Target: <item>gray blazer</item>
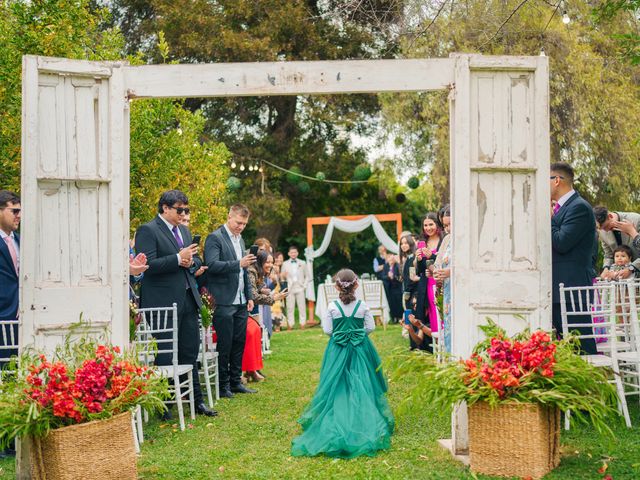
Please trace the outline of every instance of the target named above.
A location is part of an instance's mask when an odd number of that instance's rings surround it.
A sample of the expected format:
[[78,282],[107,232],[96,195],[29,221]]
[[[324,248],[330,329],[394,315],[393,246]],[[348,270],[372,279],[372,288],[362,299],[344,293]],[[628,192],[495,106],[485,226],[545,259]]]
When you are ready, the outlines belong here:
[[[599,230],[598,235],[603,249],[604,257],[604,261],[603,265],[606,267],[611,266],[614,262],[613,250],[618,246],[613,232],[609,231]],[[632,259],[632,263],[637,270],[640,271],[640,250],[634,243],[634,239],[625,233],[621,233],[622,240],[622,244],[630,247],[634,254]],[[620,221],[628,221],[635,226],[636,231],[640,232],[640,214],[627,212],[615,212],[619,215]]]
[[[239,285],[240,261],[236,254],[232,241],[223,225],[209,235],[206,240],[204,249],[205,263],[208,267],[206,284],[209,291],[214,298],[217,305],[232,305],[236,297]],[[244,277],[244,294],[247,301],[252,299],[246,268],[241,270]],[[243,253],[245,249],[244,242],[241,238],[241,246]]]

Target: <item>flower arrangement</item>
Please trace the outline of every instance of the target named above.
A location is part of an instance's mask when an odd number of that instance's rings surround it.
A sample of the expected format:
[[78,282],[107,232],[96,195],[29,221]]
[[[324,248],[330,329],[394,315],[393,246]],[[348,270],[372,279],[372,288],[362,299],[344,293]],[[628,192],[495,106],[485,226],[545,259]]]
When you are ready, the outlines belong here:
[[578,355],[579,341],[573,336],[562,340],[554,340],[549,333],[539,330],[532,333],[527,330],[511,338],[507,336],[505,331],[489,319],[488,325],[480,327],[486,336],[485,340],[475,346],[472,356],[468,359],[438,364],[432,355],[418,353],[400,354],[393,362],[396,376],[411,374],[416,376],[417,382],[409,401],[419,399],[437,408],[446,409],[464,400],[469,405],[483,401],[493,406],[502,403],[539,403],[565,411],[571,410],[573,418],[583,422],[590,421],[600,433],[611,431],[605,420],[612,416],[618,417],[616,389],[607,381],[611,372],[592,366]]
[[206,287],[202,287],[200,290],[202,305],[200,309],[200,313],[202,325],[205,329],[212,325],[212,321],[213,315],[215,308],[215,300]]
[[5,374],[5,380],[0,386],[0,448],[6,447],[14,437],[29,435],[44,437],[51,430],[75,424],[110,418],[140,405],[149,411],[160,411],[164,409],[163,399],[168,398],[168,382],[152,370],[138,363],[136,351],[124,353],[117,347],[99,343],[94,339],[83,337],[73,342],[67,340],[64,345],[58,347],[51,359],[42,354],[25,353],[9,367],[16,371],[10,376]]

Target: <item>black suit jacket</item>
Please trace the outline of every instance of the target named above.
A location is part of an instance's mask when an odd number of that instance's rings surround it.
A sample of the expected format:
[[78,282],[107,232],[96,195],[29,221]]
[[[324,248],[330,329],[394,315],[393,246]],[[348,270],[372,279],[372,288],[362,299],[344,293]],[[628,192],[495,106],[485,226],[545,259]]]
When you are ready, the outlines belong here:
[[[152,221],[139,227],[135,235],[136,247],[136,252],[146,254],[149,267],[144,273],[141,283],[140,304],[141,308],[170,306],[175,302],[180,310],[185,303],[187,291],[193,296],[199,308],[202,305],[194,274],[197,269],[203,264],[199,256],[194,256],[194,265],[189,268],[179,266],[177,255],[179,248],[175,238],[162,219],[156,216]],[[185,246],[191,245],[192,241],[191,233],[187,227],[179,225],[179,229]],[[191,289],[186,289],[188,284]]]
[[[16,320],[18,311],[19,283],[18,275],[14,267],[12,259],[7,246],[4,240],[0,240],[0,320]],[[16,240],[19,246],[19,236],[14,232]]]
[[[223,225],[209,235],[206,240],[204,253],[205,257],[205,261],[208,267],[207,274],[207,285],[210,292],[218,305],[232,305],[236,296],[239,284],[240,258],[237,258],[231,239]],[[249,286],[249,281],[246,269],[242,269],[244,277],[244,294],[247,301],[253,299]],[[241,248],[244,253],[245,245],[241,238]]]
[[595,230],[595,219],[591,205],[575,192],[551,219],[552,243],[552,276],[553,290],[552,297],[554,303],[560,303],[559,290],[559,284],[563,282],[566,287],[585,286],[592,285],[592,256],[596,239]]

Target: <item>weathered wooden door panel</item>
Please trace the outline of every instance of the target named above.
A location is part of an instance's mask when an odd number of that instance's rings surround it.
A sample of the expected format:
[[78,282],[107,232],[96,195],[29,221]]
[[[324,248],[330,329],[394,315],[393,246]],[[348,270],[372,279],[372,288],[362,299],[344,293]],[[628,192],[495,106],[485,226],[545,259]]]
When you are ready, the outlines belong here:
[[[486,57],[471,55],[456,55],[456,81],[451,103],[451,175],[454,242],[453,265],[453,315],[452,340],[454,354],[467,357],[481,337],[479,327],[490,317],[512,334],[527,327],[551,329],[550,295],[551,285],[549,198],[548,170],[549,164],[548,64],[546,58],[528,57]],[[454,450],[460,452],[466,449],[466,414],[462,408],[453,419]]]
[[23,62],[23,142],[22,203],[23,207],[21,289],[21,346],[31,345],[50,350],[60,341],[70,325],[82,318],[96,330],[107,328],[115,343],[124,344],[127,340],[127,299],[128,177],[128,117],[120,63],[87,62],[26,56]]

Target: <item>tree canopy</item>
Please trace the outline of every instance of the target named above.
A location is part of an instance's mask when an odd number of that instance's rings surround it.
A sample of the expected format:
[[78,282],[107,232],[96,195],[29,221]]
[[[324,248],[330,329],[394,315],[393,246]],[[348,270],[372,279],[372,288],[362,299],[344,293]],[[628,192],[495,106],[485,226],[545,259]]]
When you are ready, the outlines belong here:
[[[449,2],[438,15],[422,20],[421,35],[403,37],[401,51],[406,57],[441,57],[453,52],[463,52],[504,55],[548,55],[550,62],[551,161],[568,161],[577,169],[579,189],[594,203],[603,203],[614,209],[637,210],[640,205],[640,155],[639,130],[640,112],[639,69],[620,58],[616,36],[629,31],[629,23],[625,18],[611,17],[594,24],[593,12],[588,2],[567,2],[568,25],[562,22],[562,13],[556,4],[507,0],[477,0],[470,2]],[[449,146],[448,141],[448,104],[443,94],[403,95],[383,95],[384,116],[389,125],[388,129],[405,149],[405,168],[431,167],[433,182],[442,198],[448,191]]]
[[[133,101],[131,111],[131,227],[133,231],[138,224],[149,220],[155,213],[160,192],[172,188],[182,188],[188,193],[193,210],[192,221],[196,226],[208,231],[225,219],[226,184],[228,169],[223,165],[230,155],[224,145],[204,137],[205,118],[202,114],[183,108],[182,103],[171,100]],[[22,55],[29,54],[95,60],[120,60],[124,54],[125,40],[118,28],[109,26],[111,13],[105,8],[100,8],[85,0],[71,2],[12,0],[0,3],[0,187],[20,192],[21,106],[21,77]],[[135,64],[141,60],[132,55],[129,60]]]

